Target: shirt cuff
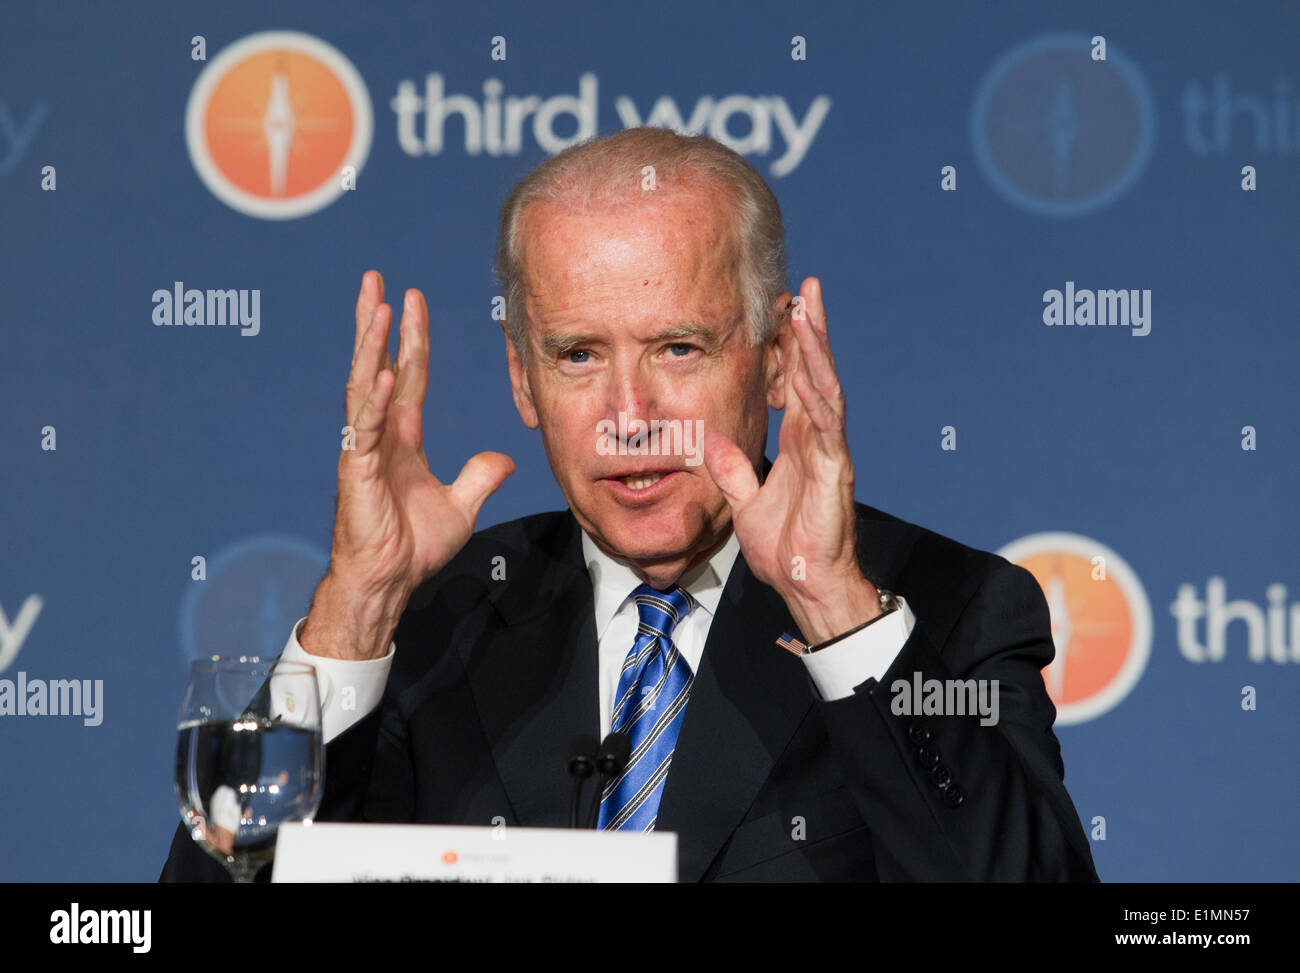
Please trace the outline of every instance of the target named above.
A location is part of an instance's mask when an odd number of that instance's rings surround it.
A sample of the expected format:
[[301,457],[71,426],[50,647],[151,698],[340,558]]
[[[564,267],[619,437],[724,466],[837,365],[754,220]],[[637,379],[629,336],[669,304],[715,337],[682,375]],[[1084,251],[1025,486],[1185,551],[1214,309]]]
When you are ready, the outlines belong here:
[[834,700],[852,696],[855,687],[871,678],[882,679],[910,636],[915,624],[915,618],[904,598],[895,596],[900,608],[863,629],[815,653],[804,652],[801,656],[813,681],[824,700]]
[[[294,626],[279,661],[308,663],[315,668],[321,707],[321,724],[323,740],[327,744],[376,708],[381,700],[395,653],[395,643],[391,643],[386,656],[375,660],[343,660],[309,654],[299,643],[298,636],[305,617]],[[305,714],[305,708],[289,697],[278,697],[272,692],[272,716],[291,723],[299,721]]]

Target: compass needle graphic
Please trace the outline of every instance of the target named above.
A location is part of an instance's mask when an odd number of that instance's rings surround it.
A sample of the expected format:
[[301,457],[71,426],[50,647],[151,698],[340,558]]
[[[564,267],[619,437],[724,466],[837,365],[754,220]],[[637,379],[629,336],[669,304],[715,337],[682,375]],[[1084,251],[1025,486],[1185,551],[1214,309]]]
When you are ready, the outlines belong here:
[[1072,151],[1078,128],[1078,117],[1074,103],[1073,86],[1067,77],[1059,82],[1048,119],[1048,129],[1052,152],[1053,181],[1057,192],[1063,195],[1069,187],[1069,174]]
[[267,144],[271,194],[277,196],[285,195],[289,153],[296,127],[296,123],[289,92],[289,79],[286,73],[280,72],[272,77],[270,95],[262,123]]
[[1051,621],[1051,629],[1055,650],[1054,657],[1046,672],[1049,691],[1053,698],[1058,699],[1063,696],[1065,674],[1067,669],[1067,652],[1070,642],[1072,627],[1064,580],[1059,573],[1053,575],[1048,581],[1046,593]]

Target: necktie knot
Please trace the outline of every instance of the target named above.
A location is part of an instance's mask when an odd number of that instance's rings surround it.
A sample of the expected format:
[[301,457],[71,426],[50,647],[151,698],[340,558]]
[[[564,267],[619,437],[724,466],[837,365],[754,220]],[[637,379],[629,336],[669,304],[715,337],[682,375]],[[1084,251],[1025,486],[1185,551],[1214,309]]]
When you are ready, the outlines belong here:
[[633,591],[632,596],[637,607],[640,624],[640,634],[659,636],[666,640],[670,638],[675,627],[691,609],[690,595],[678,585],[667,591],[660,591],[647,584],[642,584]]

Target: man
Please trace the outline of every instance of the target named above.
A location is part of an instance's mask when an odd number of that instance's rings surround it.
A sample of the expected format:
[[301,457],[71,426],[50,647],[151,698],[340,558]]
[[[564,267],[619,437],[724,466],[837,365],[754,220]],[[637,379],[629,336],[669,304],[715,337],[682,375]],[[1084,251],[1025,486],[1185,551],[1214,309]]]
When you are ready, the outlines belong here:
[[[357,448],[341,452],[331,566],[284,653],[319,665],[327,743],[326,790],[318,820],[566,826],[570,788],[563,765],[575,735],[621,729],[632,741],[632,762],[601,798],[600,827],[677,831],[681,880],[1097,880],[1089,849],[1068,794],[1041,670],[1054,656],[1045,599],[1029,573],[854,501],[855,473],[845,439],[845,402],[830,350],[819,280],[804,280],[798,301],[785,288],[784,235],[776,197],[744,159],[707,138],[639,128],[571,148],[540,165],[503,205],[496,267],[506,296],[505,347],[514,400],[524,424],[538,430],[569,508],[472,533],[480,506],[514,469],[501,453],[477,454],[449,486],[431,476],[421,443],[429,348],[426,305],[418,290],[405,293],[396,368],[386,360],[390,315],[378,273],[363,276],[346,407]],[[891,684],[912,678],[976,680],[996,693],[995,723],[972,715],[897,716]],[[163,879],[220,879],[225,873],[179,829]],[[764,460],[769,408],[784,411],[775,462]],[[703,431],[703,451],[689,446],[691,431]]]

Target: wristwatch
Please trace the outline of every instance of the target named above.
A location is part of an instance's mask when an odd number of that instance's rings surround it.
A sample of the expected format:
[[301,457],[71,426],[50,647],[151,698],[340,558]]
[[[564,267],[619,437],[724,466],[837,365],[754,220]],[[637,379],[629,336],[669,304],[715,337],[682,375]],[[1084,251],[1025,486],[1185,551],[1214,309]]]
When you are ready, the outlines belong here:
[[810,646],[805,649],[805,654],[816,652],[864,629],[899,609],[899,603],[897,597],[891,592],[885,589],[877,587],[878,600],[882,610],[881,614],[866,622],[825,642]]

